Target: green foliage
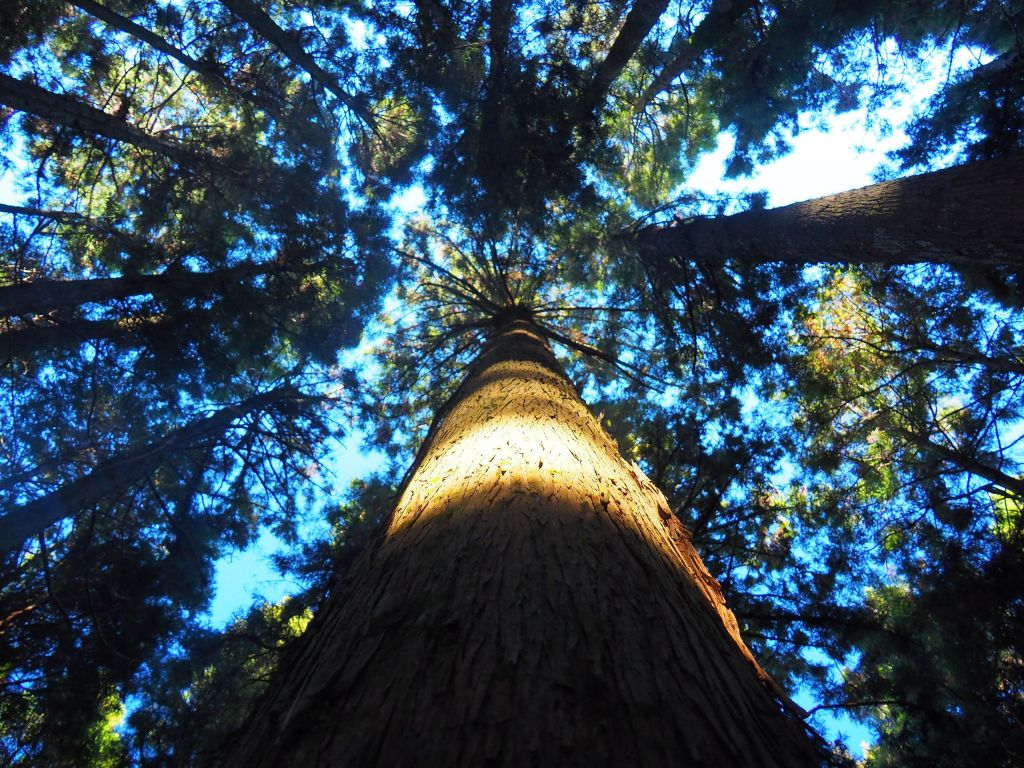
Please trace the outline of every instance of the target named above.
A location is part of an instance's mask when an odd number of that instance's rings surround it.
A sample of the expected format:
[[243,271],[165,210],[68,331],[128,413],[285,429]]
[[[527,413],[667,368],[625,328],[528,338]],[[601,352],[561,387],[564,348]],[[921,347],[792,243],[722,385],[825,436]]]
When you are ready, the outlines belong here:
[[715,146],[717,139],[717,127],[715,114],[708,104],[694,101],[697,97],[671,95],[660,105],[664,113],[651,117],[645,112],[637,114],[630,107],[610,116],[607,125],[609,144],[617,150],[607,158],[619,161],[607,169],[608,180],[622,191],[634,204],[644,209],[654,208],[668,201],[674,191],[685,178],[685,171],[694,164],[699,156]]
[[[1024,550],[1012,533],[1019,494],[1011,468],[1018,459],[1005,436],[1021,418],[1018,390],[1024,370],[1012,363],[1020,338],[1019,316],[971,297],[960,276],[940,271],[863,269],[826,272],[815,303],[804,308],[801,333],[794,337],[802,413],[798,422],[807,433],[802,482],[812,487],[811,501],[825,513],[827,557],[860,562],[853,570],[840,570],[829,594],[817,595],[795,613],[835,615],[848,610],[847,619],[818,625],[816,643],[844,668],[841,688],[832,688],[827,677],[820,687],[830,704],[846,707],[876,725],[880,739],[867,758],[868,765],[1015,765],[1021,731],[1016,718],[1020,671],[1012,659],[1019,655],[1019,588],[1013,585]],[[840,525],[853,535],[835,537]]]
[[275,669],[301,639],[311,621],[314,609],[338,583],[356,556],[371,544],[394,502],[395,489],[379,477],[355,483],[347,492],[345,501],[329,510],[330,533],[277,562],[279,569],[304,579],[310,586],[304,591],[280,602],[257,605],[219,631],[194,626],[143,668],[137,685],[145,705],[133,711],[127,720],[132,738],[128,746],[132,762],[139,765],[197,765],[216,760],[272,680]]
[[143,669],[141,688],[148,705],[133,712],[128,720],[133,736],[130,746],[131,757],[137,765],[203,765],[214,758],[217,751],[242,724],[249,711],[269,682],[279,660],[304,632],[311,619],[311,610],[302,600],[287,599],[280,603],[254,606],[247,615],[232,622],[221,632],[194,630],[183,638],[179,649],[164,648],[162,664]]

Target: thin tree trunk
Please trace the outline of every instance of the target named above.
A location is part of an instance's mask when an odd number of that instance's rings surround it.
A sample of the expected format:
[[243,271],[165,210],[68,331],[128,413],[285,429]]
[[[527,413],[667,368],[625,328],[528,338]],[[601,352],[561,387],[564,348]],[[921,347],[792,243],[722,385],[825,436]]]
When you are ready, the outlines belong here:
[[52,219],[58,221],[80,221],[86,218],[84,215],[74,212],[50,210],[36,208],[5,204],[0,203],[0,212],[33,217]]
[[101,136],[129,144],[141,149],[158,153],[182,164],[193,164],[205,162],[202,158],[181,147],[159,139],[116,117],[67,95],[52,92],[28,82],[0,73],[0,102],[16,110],[27,112],[86,134]]
[[634,235],[634,243],[654,258],[697,260],[720,263],[730,260],[751,262],[844,263],[943,263],[965,267],[1002,264],[1024,267],[1024,204],[1024,154],[1016,154],[882,183],[774,209],[747,212],[719,218],[702,218],[643,229]]
[[506,169],[508,161],[506,146],[508,135],[515,127],[507,114],[505,100],[508,82],[507,55],[512,19],[512,0],[491,0],[488,26],[488,73],[484,84],[485,96],[481,107],[479,149],[477,153],[476,174],[488,187],[495,178],[500,183],[508,179]]
[[922,362],[934,366],[957,366],[968,367],[977,366],[996,373],[1024,374],[1024,350],[1006,350],[1007,357],[1002,358],[989,356],[973,349],[931,343],[926,339],[917,338],[913,340],[903,340],[909,353],[920,352],[930,352],[932,357],[923,358]]
[[233,81],[213,63],[196,59],[175,46],[159,35],[134,22],[130,19],[93,0],[69,0],[82,11],[94,16],[113,28],[117,29],[147,44],[182,64],[189,70],[202,77],[208,82],[232,94],[279,115],[279,105],[272,100],[263,96],[255,90],[247,91],[237,83]]
[[132,449],[105,461],[80,478],[70,481],[53,492],[10,510],[0,517],[0,554],[19,549],[29,539],[55,523],[78,514],[104,498],[109,497],[151,474],[164,462],[194,447],[198,440],[223,433],[238,419],[248,414],[276,406],[288,401],[307,403],[311,400],[288,385],[251,397],[239,404],[225,407],[211,415],[170,432],[153,443]]
[[423,25],[431,24],[443,33],[445,38],[451,35],[455,28],[455,23],[450,8],[435,0],[413,0],[417,11],[417,21]]
[[1020,500],[1024,500],[1024,477],[1010,475],[998,468],[986,463],[971,455],[934,442],[928,438],[906,429],[898,430],[905,439],[924,453],[929,454],[968,473],[982,477]]
[[731,613],[686,536],[674,543],[666,500],[636,466],[623,461],[614,442],[591,415],[533,325],[522,321],[509,324],[483,353],[430,434],[381,541],[350,569],[234,745],[227,764],[235,766],[656,766],[802,766],[818,764],[818,756],[801,722],[784,712],[775,691],[742,642]]
[[337,77],[323,69],[309,53],[305,51],[293,34],[279,26],[267,12],[250,0],[221,0],[222,4],[280,51],[284,56],[311,76],[319,85],[332,93],[367,125],[376,131],[376,123],[372,114],[355,100],[342,86]]
[[575,142],[574,152],[578,157],[583,155],[595,138],[599,114],[604,106],[611,86],[619,76],[668,5],[668,0],[636,0],[630,9],[623,24],[604,59],[596,66],[593,77],[582,90],[573,108],[574,120],[565,121],[558,129],[557,143],[568,143],[573,130],[578,129],[579,135]]
[[128,18],[93,0],[69,0],[72,5],[102,21],[106,24],[150,45],[150,46],[174,59],[192,71],[222,81],[221,74],[214,68],[195,59],[179,49],[157,34],[134,22]]
[[640,97],[636,109],[640,111],[661,92],[668,90],[674,80],[695,63],[717,37],[724,31],[729,29],[749,6],[748,0],[716,0],[690,36],[678,35],[675,43],[672,57],[659,72]]
[[0,203],[0,212],[47,219],[68,224],[80,225],[92,235],[109,240],[119,248],[130,254],[131,259],[138,263],[155,262],[160,264],[169,265],[175,262],[176,258],[169,254],[161,242],[136,234],[127,233],[109,225],[102,219],[92,218],[79,212],[51,210]]
[[606,56],[597,67],[595,73],[584,94],[581,106],[582,113],[589,115],[602,107],[612,83],[616,80],[668,6],[668,0],[635,0],[629,11],[623,24]]

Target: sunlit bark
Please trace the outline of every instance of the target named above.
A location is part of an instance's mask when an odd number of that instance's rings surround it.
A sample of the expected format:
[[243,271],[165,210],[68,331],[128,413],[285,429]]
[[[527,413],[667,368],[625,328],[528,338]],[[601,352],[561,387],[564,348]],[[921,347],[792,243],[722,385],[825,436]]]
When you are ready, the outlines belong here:
[[750,211],[726,217],[689,219],[670,226],[648,228],[636,234],[636,243],[647,253],[657,257],[726,261],[815,263],[819,262],[904,264],[928,262],[974,267],[985,264],[1024,265],[1024,207],[1018,203],[1024,193],[1024,155],[1020,154],[969,164],[865,187],[773,209]]
[[509,325],[483,353],[427,440],[382,539],[350,569],[242,734],[228,763],[235,766],[520,766],[796,766],[817,764],[818,758],[800,721],[785,712],[778,694],[742,642],[717,584],[707,572],[662,496],[636,465],[628,464],[576,392],[532,325],[520,320]]

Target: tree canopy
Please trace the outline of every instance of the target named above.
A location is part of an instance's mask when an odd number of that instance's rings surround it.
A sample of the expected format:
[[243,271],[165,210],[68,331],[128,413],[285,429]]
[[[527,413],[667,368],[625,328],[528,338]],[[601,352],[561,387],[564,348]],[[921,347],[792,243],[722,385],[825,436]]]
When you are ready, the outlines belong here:
[[[542,3],[202,0],[179,2],[11,0],[0,6],[0,135],[8,184],[0,204],[0,367],[0,761],[28,765],[197,765],[217,755],[352,557],[370,543],[418,449],[486,337],[512,316],[535,322],[620,445],[662,491],[716,578],[760,662],[782,687],[814,698],[811,724],[836,711],[867,723],[877,738],[864,759],[868,766],[1012,766],[1024,759],[1024,428],[1024,253],[1020,199],[1024,188],[1024,4],[1018,1],[652,0]],[[893,154],[877,185],[785,208],[765,209],[763,198],[695,195],[687,176],[725,134],[735,140],[727,172],[740,176],[787,152],[804,116],[884,107],[940,56],[947,75],[906,126],[911,142]],[[217,558],[272,530],[290,548],[277,565],[303,586],[282,603],[256,605],[224,629],[204,623]],[[324,458],[338,440],[358,432],[390,458],[387,472],[335,489]],[[422,188],[425,202],[413,216],[395,206],[399,194]]]

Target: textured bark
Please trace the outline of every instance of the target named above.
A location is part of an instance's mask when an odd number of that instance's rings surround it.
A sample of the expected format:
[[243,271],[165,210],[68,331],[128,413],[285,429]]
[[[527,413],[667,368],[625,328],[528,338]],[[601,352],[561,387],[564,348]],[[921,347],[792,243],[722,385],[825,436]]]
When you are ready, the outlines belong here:
[[654,256],[711,261],[869,263],[906,264],[928,262],[970,267],[995,264],[1024,266],[1024,204],[1024,154],[1016,154],[883,183],[773,209],[746,212],[721,218],[703,218],[642,230],[634,238],[639,247]]
[[521,321],[508,326],[482,355],[431,432],[380,543],[361,557],[338,586],[233,747],[231,766],[788,766],[813,765],[820,761],[801,722],[789,715],[742,641],[716,581],[709,575],[662,496],[637,467],[623,460],[614,442],[591,415],[533,326]]
[[83,133],[101,136],[133,145],[141,149],[158,153],[183,164],[204,162],[202,158],[183,148],[157,138],[126,122],[69,96],[52,92],[28,82],[0,73],[0,102],[16,110],[27,112]]
[[282,387],[271,391],[252,396],[240,404],[225,407],[209,416],[170,432],[160,439],[104,461],[82,477],[69,482],[52,492],[25,504],[13,508],[0,517],[0,553],[10,552],[24,545],[25,541],[63,519],[77,515],[93,504],[148,476],[167,460],[193,447],[198,440],[223,433],[239,418],[253,412],[280,406],[284,403],[302,404],[312,402],[290,387]]

